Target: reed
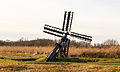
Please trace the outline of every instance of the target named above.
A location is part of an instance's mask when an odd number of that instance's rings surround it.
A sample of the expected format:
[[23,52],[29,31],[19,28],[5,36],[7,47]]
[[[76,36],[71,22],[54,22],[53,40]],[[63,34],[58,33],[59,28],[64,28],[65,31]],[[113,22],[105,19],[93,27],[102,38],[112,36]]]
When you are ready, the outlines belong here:
[[[82,48],[70,47],[69,53],[69,57],[88,57],[103,58],[120,58],[120,46],[110,46],[112,47],[100,48]],[[55,48],[53,47],[47,47],[49,46],[43,47],[38,47],[32,46],[30,47],[26,46],[0,46],[0,53],[17,53],[30,54],[34,54],[35,52],[39,52],[40,55],[49,55],[49,53]]]

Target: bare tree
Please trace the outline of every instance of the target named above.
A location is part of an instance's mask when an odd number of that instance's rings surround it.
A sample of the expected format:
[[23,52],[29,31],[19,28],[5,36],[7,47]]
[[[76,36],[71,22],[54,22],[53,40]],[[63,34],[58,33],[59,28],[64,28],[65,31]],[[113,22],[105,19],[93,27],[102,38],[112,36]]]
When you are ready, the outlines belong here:
[[112,40],[114,39],[110,40],[107,40],[103,42],[103,45],[112,46],[119,45],[118,41],[116,40]]

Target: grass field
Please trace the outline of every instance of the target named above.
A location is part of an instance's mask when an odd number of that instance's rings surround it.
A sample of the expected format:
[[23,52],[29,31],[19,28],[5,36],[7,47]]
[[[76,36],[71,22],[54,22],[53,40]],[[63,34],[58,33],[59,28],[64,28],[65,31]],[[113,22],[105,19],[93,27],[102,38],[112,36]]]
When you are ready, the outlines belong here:
[[[93,48],[91,51],[91,48],[70,48],[70,52],[69,57],[65,58],[60,58],[59,56],[56,60],[56,62],[44,62],[45,59],[47,55],[51,52],[54,47],[19,47],[1,46],[0,49],[0,72],[13,72],[17,71],[22,72],[120,72],[120,60],[118,51],[119,51],[119,47],[116,47],[114,48],[118,50],[113,51],[112,50],[113,47],[112,47],[105,52],[105,50],[101,49],[97,49]],[[98,58],[97,56],[93,58],[91,56],[93,55],[90,55],[90,57],[84,56],[86,57],[81,56],[83,55],[82,52],[87,53],[85,52],[90,52],[87,54],[89,54],[95,51],[95,50],[101,53],[100,51],[103,51],[103,53],[112,52],[115,52],[110,54],[114,54],[119,56],[115,56],[115,58],[110,58],[113,56],[108,56],[105,58]],[[40,54],[34,54],[37,50],[39,53]],[[105,54],[101,54],[103,55]],[[110,50],[111,48],[111,51]]]

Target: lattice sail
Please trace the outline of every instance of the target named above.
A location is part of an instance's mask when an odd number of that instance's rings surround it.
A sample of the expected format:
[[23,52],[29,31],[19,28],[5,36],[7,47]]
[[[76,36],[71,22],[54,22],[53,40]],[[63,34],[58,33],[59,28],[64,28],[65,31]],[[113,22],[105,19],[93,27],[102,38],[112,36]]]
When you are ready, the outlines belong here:
[[70,36],[83,40],[91,42],[92,40],[92,36],[89,36],[77,33],[74,32],[70,32]]
[[62,30],[65,31],[70,31],[71,29],[71,28],[73,17],[74,12],[68,11],[70,12],[65,11],[64,17]]
[[55,36],[62,37],[63,37],[64,31],[63,33],[62,29],[55,27],[45,24],[44,29],[43,33],[44,32]]

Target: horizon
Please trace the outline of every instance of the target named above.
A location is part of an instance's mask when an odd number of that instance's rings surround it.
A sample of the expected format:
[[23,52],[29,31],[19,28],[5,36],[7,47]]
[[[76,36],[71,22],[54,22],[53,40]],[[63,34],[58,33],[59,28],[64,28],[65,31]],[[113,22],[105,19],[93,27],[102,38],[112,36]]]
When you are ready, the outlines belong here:
[[27,39],[27,40],[31,40],[39,38],[60,39],[60,38],[50,35],[43,33],[43,30],[44,24],[49,24],[49,25],[57,27],[62,28],[63,19],[64,15],[64,11],[73,11],[74,13],[72,26],[71,31],[92,36],[93,38],[93,42],[91,43],[101,43],[106,40],[111,39],[118,40],[116,41],[120,42],[119,36],[120,36],[119,30],[120,23],[119,18],[120,20],[120,1],[118,0],[95,0],[75,0],[77,1],[69,0],[64,1],[62,0],[61,1],[55,0],[50,0],[52,1],[46,0],[19,0],[5,0],[3,1],[4,0],[0,1],[0,40],[9,40],[14,41],[18,40],[23,37]]

